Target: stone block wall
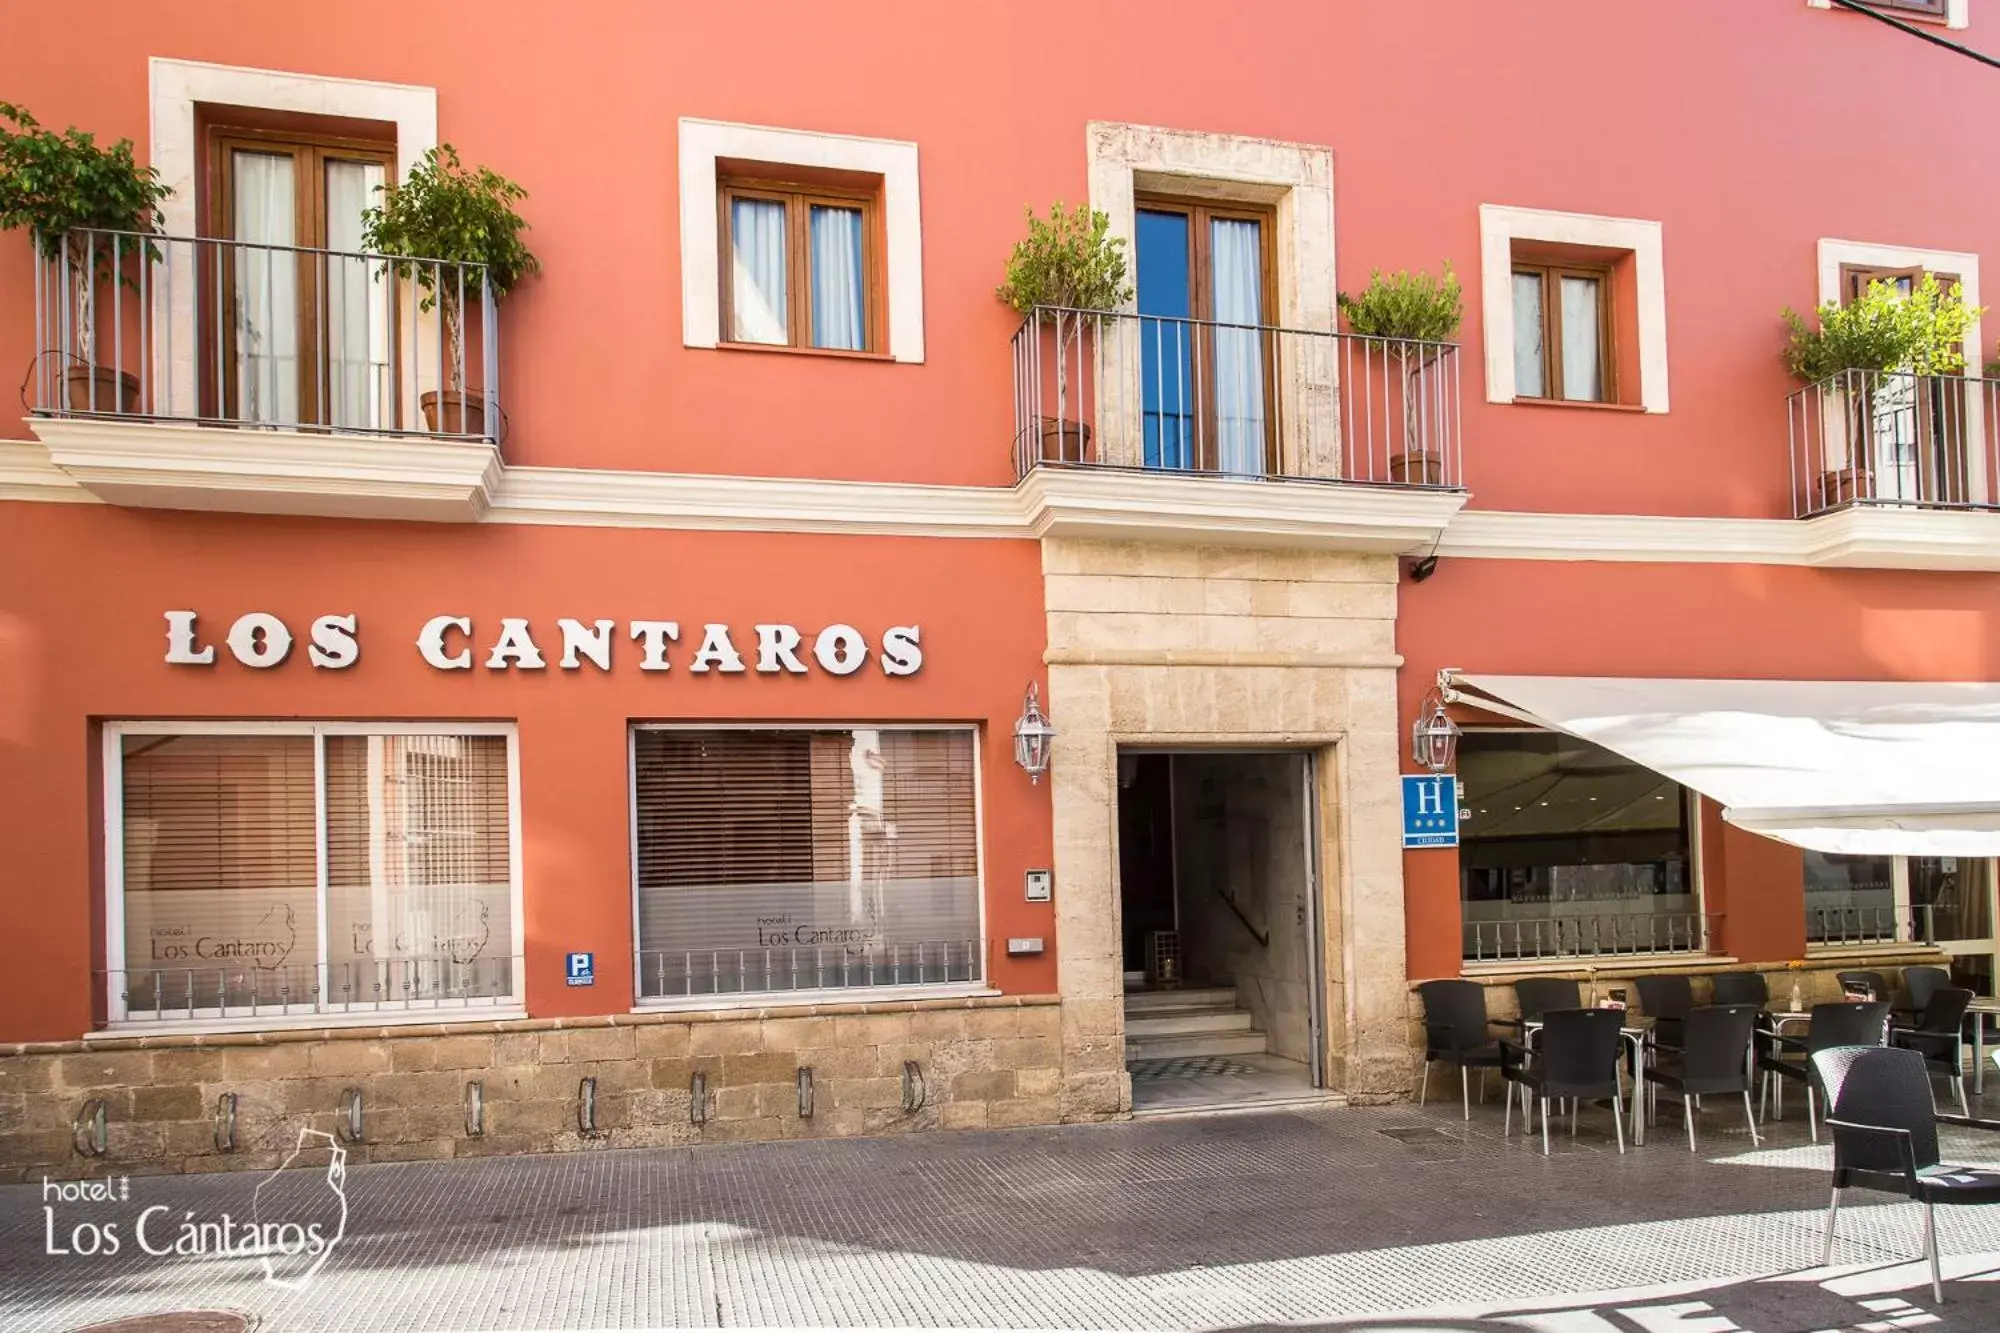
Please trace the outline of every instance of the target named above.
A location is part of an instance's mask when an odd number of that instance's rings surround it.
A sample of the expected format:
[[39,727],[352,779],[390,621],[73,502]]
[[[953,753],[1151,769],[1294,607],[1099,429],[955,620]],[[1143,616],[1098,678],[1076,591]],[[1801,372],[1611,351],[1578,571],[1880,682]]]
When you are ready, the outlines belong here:
[[1404,1057],[1404,922],[1395,671],[1396,559],[1390,556],[1298,549],[1254,549],[1046,538],[1041,545],[1050,640],[1047,653],[1051,718],[1060,731],[1051,766],[1058,953],[1065,1020],[1065,1106],[1073,1115],[1116,1115],[1131,1106],[1124,1048],[1116,808],[1116,754],[1120,743],[1194,749],[1209,747],[1280,748],[1313,752],[1317,776],[1317,858],[1329,1086],[1355,1100],[1397,1096],[1408,1080]]
[[[1045,1124],[1062,1120],[1062,1012],[1053,996],[1011,996],[550,1020],[144,1037],[0,1048],[0,1180],[124,1173],[276,1168],[296,1143],[301,1126],[335,1133],[344,1091],[359,1087],[363,1098],[363,1138],[347,1146],[351,1162],[423,1160],[522,1153]],[[92,1098],[105,1102],[109,1150],[103,1157],[83,1157],[73,1145],[73,1118]],[[237,1094],[236,1150],[217,1150],[216,1102],[226,1092]],[[579,1084],[596,1079],[597,1133],[578,1128]],[[921,1109],[904,1110],[903,1062],[916,1061],[925,1087]],[[483,1085],[484,1131],[473,1137],[466,1129],[466,1083]],[[690,1087],[694,1074],[704,1074],[709,1103],[705,1124],[693,1124]],[[813,1070],[813,1115],[800,1117],[797,1071]]]

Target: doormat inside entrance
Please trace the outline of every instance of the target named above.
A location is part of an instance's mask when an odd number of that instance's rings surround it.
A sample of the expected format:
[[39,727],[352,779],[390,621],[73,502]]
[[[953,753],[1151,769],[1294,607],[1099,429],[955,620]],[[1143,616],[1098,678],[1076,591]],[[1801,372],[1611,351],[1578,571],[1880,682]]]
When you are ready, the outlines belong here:
[[1255,1067],[1227,1057],[1212,1056],[1137,1060],[1128,1063],[1128,1071],[1135,1080],[1154,1080],[1222,1076],[1242,1076],[1257,1073]]

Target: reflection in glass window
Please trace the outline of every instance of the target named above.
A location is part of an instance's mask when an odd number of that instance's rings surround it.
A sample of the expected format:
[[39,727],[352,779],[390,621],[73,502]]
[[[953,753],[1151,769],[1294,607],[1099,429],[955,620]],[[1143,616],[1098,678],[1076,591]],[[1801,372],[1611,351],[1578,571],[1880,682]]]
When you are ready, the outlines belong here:
[[1534,731],[1487,731],[1463,736],[1457,769],[1463,786],[1460,860],[1466,957],[1515,957],[1689,949],[1701,941],[1699,908],[1690,877],[1686,794],[1676,783],[1593,745],[1564,735]]
[[1856,942],[1896,939],[1896,927],[1892,858],[1885,856],[1859,856],[1806,851],[1805,859],[1806,939],[1813,943]]

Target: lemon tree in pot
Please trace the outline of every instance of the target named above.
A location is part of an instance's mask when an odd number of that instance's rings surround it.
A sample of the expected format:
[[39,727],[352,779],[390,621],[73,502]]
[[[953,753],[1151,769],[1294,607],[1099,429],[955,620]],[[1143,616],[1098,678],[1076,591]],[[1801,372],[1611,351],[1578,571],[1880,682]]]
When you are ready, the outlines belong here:
[[1972,322],[1983,313],[1983,307],[1967,307],[1958,282],[1942,289],[1935,274],[1926,274],[1905,293],[1893,282],[1877,280],[1846,305],[1828,301],[1815,310],[1817,327],[1788,307],[1782,314],[1791,334],[1783,356],[1788,371],[1819,392],[1821,441],[1820,486],[1830,504],[1875,496],[1875,443],[1878,433],[1883,436],[1884,466],[1893,466],[1898,417],[1911,411],[1917,382],[1924,377],[1954,375],[1964,369],[1963,340]]
[[[1082,364],[1081,341],[1086,331],[1102,323],[1101,315],[1116,310],[1132,298],[1123,238],[1109,235],[1109,218],[1103,212],[1080,205],[1070,210],[1057,200],[1044,220],[1027,208],[1028,235],[1016,243],[1006,264],[1005,280],[995,294],[1034,324],[1038,338],[1047,319],[1054,335],[1056,400],[1063,405],[1080,404],[1080,395],[1072,394],[1068,381],[1073,361]],[[1082,420],[1044,416],[1035,423],[1043,460],[1085,462],[1090,454],[1090,428]]]
[[1393,370],[1399,382],[1404,439],[1402,450],[1389,457],[1391,479],[1401,484],[1442,485],[1445,467],[1444,444],[1434,413],[1424,411],[1422,379],[1424,372],[1442,358],[1463,322],[1463,294],[1460,282],[1446,261],[1440,275],[1404,270],[1388,275],[1373,269],[1368,285],[1356,296],[1340,293],[1336,299],[1352,333],[1361,337],[1369,359],[1382,358],[1384,372]]
[[99,362],[97,305],[103,288],[117,301],[119,285],[138,288],[127,264],[157,261],[158,251],[148,242],[113,237],[111,233],[158,234],[157,205],[171,193],[152,167],[137,164],[129,138],[102,147],[90,133],[71,127],[60,134],[43,128],[24,107],[0,101],[0,230],[28,229],[39,252],[51,264],[63,262],[69,303],[70,345],[59,349],[36,348],[37,356],[52,352],[68,361],[62,377],[70,410],[136,413],[141,409],[139,379]]
[[[486,406],[481,390],[468,390],[463,381],[464,300],[477,298],[475,273],[483,272],[487,289],[496,302],[540,265],[521,238],[529,226],[514,209],[527,195],[523,188],[486,167],[466,168],[450,143],[428,149],[401,184],[383,187],[381,203],[364,211],[362,245],[370,253],[399,259],[387,268],[414,280],[422,292],[420,310],[440,310],[444,327],[447,388],[426,392],[419,398],[429,431],[451,434],[479,433]],[[468,287],[461,284],[455,264],[483,266],[467,274]]]

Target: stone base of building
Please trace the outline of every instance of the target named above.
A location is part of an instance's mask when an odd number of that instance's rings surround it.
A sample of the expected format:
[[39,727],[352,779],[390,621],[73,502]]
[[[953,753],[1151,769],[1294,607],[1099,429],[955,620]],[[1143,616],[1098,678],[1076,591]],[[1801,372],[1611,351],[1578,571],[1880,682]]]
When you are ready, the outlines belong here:
[[[1011,996],[428,1025],[151,1036],[0,1048],[0,1180],[235,1169],[275,1170],[292,1153],[303,1127],[336,1134],[355,1163],[1044,1124],[1102,1117],[1101,1098],[1065,1088],[1061,1006],[1055,996]],[[92,1155],[93,1135],[77,1121],[93,1101],[103,1103],[105,1152]],[[359,1090],[362,1133],[350,1141],[344,1101]],[[585,1128],[581,1085],[595,1079],[595,1127]],[[218,1146],[227,1122],[217,1111],[234,1095],[234,1147]],[[471,1124],[468,1085],[477,1082],[481,1119]],[[810,1106],[803,1105],[800,1069],[810,1070]],[[708,1104],[698,1111],[692,1092],[699,1074]]]

